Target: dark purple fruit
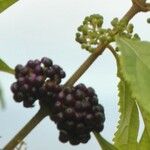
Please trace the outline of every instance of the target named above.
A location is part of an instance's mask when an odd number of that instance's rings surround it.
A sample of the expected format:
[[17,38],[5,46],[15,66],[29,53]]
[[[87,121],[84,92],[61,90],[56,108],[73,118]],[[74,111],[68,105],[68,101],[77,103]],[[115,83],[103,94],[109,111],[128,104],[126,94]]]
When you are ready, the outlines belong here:
[[67,142],[69,137],[68,136],[67,132],[63,130],[60,130],[59,139],[62,143],[66,143]]
[[40,60],[37,59],[33,60],[29,60],[26,64],[25,66],[21,65],[20,64],[15,67],[15,76],[17,80],[17,81],[12,84],[11,87],[11,91],[12,91],[14,95],[14,99],[16,102],[20,102],[23,101],[24,106],[27,107],[33,107],[33,103],[37,100],[39,100],[40,105],[49,105],[51,108],[53,103],[54,105],[54,100],[56,96],[60,92],[62,87],[58,85],[61,81],[61,79],[65,77],[65,73],[62,69],[62,68],[57,65],[53,65],[53,64],[52,60],[46,57],[44,57]]
[[103,105],[98,104],[98,99],[94,89],[90,87],[91,88],[87,88],[84,84],[80,84],[74,87],[64,87],[59,91],[58,95],[56,95],[52,109],[51,119],[57,124],[57,129],[61,131],[63,130],[63,133],[60,133],[59,137],[60,141],[64,143],[68,141],[73,145],[77,145],[81,143],[86,143],[89,141],[90,137],[90,132],[94,131],[95,132],[100,132],[103,130],[105,118],[104,114],[104,110],[102,106]]
[[52,66],[52,60],[46,57],[43,57],[41,60],[41,62],[46,66],[44,67],[48,67]]

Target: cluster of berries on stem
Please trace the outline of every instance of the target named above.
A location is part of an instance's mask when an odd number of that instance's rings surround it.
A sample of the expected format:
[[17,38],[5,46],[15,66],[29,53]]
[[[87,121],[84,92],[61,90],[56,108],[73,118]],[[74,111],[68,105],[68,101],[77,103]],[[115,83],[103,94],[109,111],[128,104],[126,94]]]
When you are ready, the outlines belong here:
[[11,89],[14,95],[13,99],[17,102],[23,102],[24,107],[33,107],[35,101],[38,100],[41,107],[46,106],[50,111],[49,117],[50,115],[51,120],[55,122],[59,131],[59,140],[64,143],[69,142],[73,145],[77,145],[81,143],[87,143],[90,138],[90,132],[100,132],[103,130],[104,126],[105,117],[104,113],[104,109],[102,105],[98,103],[98,99],[97,95],[92,87],[87,87],[83,84],[79,84],[75,86],[69,87],[64,86],[60,85],[61,79],[65,77],[65,73],[61,67],[57,65],[54,65],[51,59],[44,57],[40,60],[29,60],[25,66],[21,65],[17,65],[15,68],[15,76],[17,81],[11,85]]
[[66,77],[65,76],[65,73],[62,68],[57,65],[53,64],[52,60],[46,57],[44,57],[40,60],[36,59],[37,60],[29,60],[25,66],[21,65],[17,65],[15,68],[15,76],[17,81],[15,82],[11,85],[11,89],[14,95],[14,100],[17,102],[23,102],[24,107],[32,107],[35,101],[42,98],[43,93],[43,89],[47,89],[47,93],[46,94],[50,93],[49,86],[50,88],[49,83],[56,85],[60,83],[62,78]]
[[68,141],[73,145],[77,145],[80,143],[86,143],[89,141],[90,137],[90,132],[94,131],[95,132],[100,132],[103,130],[105,118],[104,113],[104,109],[102,105],[98,104],[98,98],[93,88],[89,87],[88,89],[84,84],[78,84],[77,86],[73,87],[67,87],[63,89],[59,93],[54,104],[51,115],[51,119],[57,124],[57,127],[60,132],[59,136],[59,140],[64,143],[68,142]]

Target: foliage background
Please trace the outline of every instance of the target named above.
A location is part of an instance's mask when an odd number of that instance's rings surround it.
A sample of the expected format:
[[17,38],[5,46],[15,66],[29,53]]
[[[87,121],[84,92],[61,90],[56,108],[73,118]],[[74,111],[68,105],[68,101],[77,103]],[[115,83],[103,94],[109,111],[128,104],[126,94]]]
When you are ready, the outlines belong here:
[[[108,28],[110,20],[114,17],[120,17],[127,11],[131,4],[131,1],[124,1],[114,0],[110,2],[109,0],[104,1],[100,0],[94,0],[90,1],[84,0],[54,0],[56,1],[42,0],[21,0],[5,11],[0,16],[0,57],[13,67],[17,64],[20,63],[24,64],[28,59],[40,58],[43,56],[48,56],[54,60],[54,63],[59,64],[66,70],[67,76],[63,82],[69,78],[74,71],[81,65],[84,60],[88,57],[89,53],[80,49],[80,45],[74,41],[77,26],[78,28],[85,16],[95,13],[99,13],[103,15],[105,19],[105,24]],[[82,77],[78,82],[86,83],[86,85],[94,87],[99,95],[100,103],[102,103],[105,108],[106,116],[105,128],[102,135],[110,141],[111,141],[117,123],[116,122],[118,118],[117,103],[117,86],[118,80],[116,77],[116,72],[115,61],[110,52],[105,51],[105,52]],[[36,104],[34,109],[26,109],[20,104],[14,103],[9,87],[14,80],[13,76],[2,73],[0,73],[0,83],[3,88],[6,106],[5,110],[0,110],[0,148],[4,146],[17,132],[38,110],[38,104]],[[76,150],[93,149],[97,150],[99,149],[98,145],[93,137],[88,144],[75,147],[73,147],[68,144],[61,144],[58,140],[58,133],[54,124],[47,118],[38,125],[25,140],[28,146],[28,150],[33,150],[48,149],[52,148],[65,150],[76,149]],[[150,34],[149,26],[146,22],[146,18],[141,14],[138,14],[132,21],[135,25],[135,31],[140,35],[142,39],[147,40]],[[150,14],[143,14],[148,17]],[[141,130],[142,132],[142,125]]]

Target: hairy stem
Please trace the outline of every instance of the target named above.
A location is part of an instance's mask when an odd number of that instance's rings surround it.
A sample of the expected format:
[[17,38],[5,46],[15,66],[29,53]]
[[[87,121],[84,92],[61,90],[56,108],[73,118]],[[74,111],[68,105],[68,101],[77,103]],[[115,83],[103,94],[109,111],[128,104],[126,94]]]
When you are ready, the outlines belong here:
[[34,117],[24,126],[12,140],[2,149],[5,150],[12,150],[26,137],[36,125],[38,125],[40,121],[44,119],[47,115],[47,113],[41,109],[40,109]]

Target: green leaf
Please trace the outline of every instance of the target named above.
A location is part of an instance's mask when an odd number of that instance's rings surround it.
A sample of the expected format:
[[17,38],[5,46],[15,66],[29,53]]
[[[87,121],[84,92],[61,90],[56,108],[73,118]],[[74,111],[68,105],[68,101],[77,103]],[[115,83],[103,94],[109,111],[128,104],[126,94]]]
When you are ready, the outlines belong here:
[[128,83],[129,87],[132,92],[132,99],[133,97],[136,101],[140,109],[144,121],[146,134],[148,135],[147,138],[149,138],[150,136],[150,42],[144,42],[126,39],[125,38],[117,37],[116,41],[118,45],[120,52],[121,52],[120,59],[121,74],[124,80]]
[[14,3],[18,1],[19,0],[0,0],[0,14],[2,12],[9,7],[14,4]]
[[0,107],[2,108],[6,107],[5,106],[3,95],[1,87],[0,88]]
[[134,100],[131,96],[131,91],[130,91],[127,83],[126,83],[121,75],[120,71],[121,71],[119,59],[119,55],[116,56],[116,57],[118,72],[117,74],[120,79],[120,81],[118,85],[119,95],[118,93],[119,99],[119,101],[118,106],[119,104],[120,119],[118,123],[117,132],[116,130],[115,136],[113,140],[115,142],[114,145],[120,149],[122,150],[131,149],[129,150],[136,149],[137,149],[137,140],[139,125],[139,116],[137,106]]
[[103,150],[118,150],[116,147],[107,141],[98,133],[94,132],[94,134],[96,138],[102,149]]
[[136,150],[138,145],[137,140],[139,125],[139,116],[137,107],[135,102],[134,99],[131,98],[131,93],[126,82],[122,80],[121,76],[120,78],[121,80],[118,86],[119,90],[119,101],[120,113],[121,113],[118,127],[117,127],[118,129],[113,140],[115,142],[114,145],[120,150]]
[[14,74],[14,70],[10,67],[1,59],[0,60],[0,71],[6,72],[9,73]]
[[143,150],[144,147],[144,150],[150,150],[150,138],[146,130],[147,129],[145,129],[142,136],[140,141],[139,144],[139,150]]

